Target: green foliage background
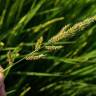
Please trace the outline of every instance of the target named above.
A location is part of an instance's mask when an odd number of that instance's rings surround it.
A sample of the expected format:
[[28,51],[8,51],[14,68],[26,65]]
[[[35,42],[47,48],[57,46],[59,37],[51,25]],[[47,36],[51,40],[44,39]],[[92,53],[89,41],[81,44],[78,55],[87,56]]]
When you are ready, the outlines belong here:
[[[0,0],[0,64],[3,66],[5,75],[5,82],[7,94],[9,96],[96,96],[96,22],[94,22],[90,27],[89,25],[86,29],[82,30],[77,34],[71,38],[65,39],[67,40],[62,40],[62,42],[58,42],[58,45],[60,45],[64,46],[64,48],[50,52],[43,49],[42,49],[36,52],[39,54],[43,54],[47,55],[45,59],[34,60],[30,60],[28,61],[23,58],[28,54],[32,52],[34,52],[34,47],[36,44],[36,42],[42,35],[44,39],[44,44],[46,44],[50,38],[59,32],[61,28],[68,24],[73,25],[88,18],[96,15],[96,0]],[[12,64],[8,64],[8,60],[7,56],[10,49],[13,61]],[[49,22],[53,20],[53,22]]]

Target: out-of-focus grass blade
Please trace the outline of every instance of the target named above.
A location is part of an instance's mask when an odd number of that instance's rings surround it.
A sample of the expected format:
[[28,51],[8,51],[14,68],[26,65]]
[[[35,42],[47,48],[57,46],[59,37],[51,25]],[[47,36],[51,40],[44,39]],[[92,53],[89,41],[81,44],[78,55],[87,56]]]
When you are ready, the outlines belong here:
[[92,74],[92,72],[96,71],[96,64],[92,64],[94,65],[87,66],[83,68],[77,70],[70,73],[72,75],[78,75],[76,74],[81,75],[85,75]]
[[[19,16],[23,6],[23,4],[25,0],[21,0],[20,2],[20,0],[16,0],[15,2],[14,0],[14,3],[11,7],[11,8],[7,17],[7,21],[6,22],[8,27],[12,21],[13,23],[14,16],[17,14]],[[16,19],[18,17],[14,18]],[[14,20],[14,21],[15,21],[15,20]]]
[[25,89],[24,90],[20,95],[21,96],[25,96],[27,92],[32,88],[30,87],[29,87]]
[[29,10],[29,11],[26,15],[21,18],[21,19],[15,27],[14,30],[20,29],[21,27],[21,29],[25,27],[26,25],[35,15],[44,2],[46,0],[41,0],[33,9]]
[[61,8],[51,8],[53,9],[46,10],[42,12],[37,13],[37,15],[42,15],[55,11],[59,10]]
[[22,10],[25,0],[23,0],[19,2],[19,6],[18,11],[16,17],[17,22],[19,19],[20,13],[21,15]]
[[95,58],[96,56],[96,50],[93,50],[93,51],[86,53],[85,53],[77,58],[77,61],[83,61],[84,62]]
[[3,26],[1,25],[3,25],[5,17],[7,10],[8,7],[10,3],[10,0],[6,0],[5,8],[2,12],[2,13],[0,17],[0,26],[2,26],[1,29]]
[[29,76],[64,76],[59,74],[61,73],[46,73],[34,72],[16,72],[12,74],[24,75]]
[[10,90],[12,91],[8,91],[6,94],[8,95],[13,93],[17,90]]
[[39,30],[42,29],[58,21],[60,21],[64,19],[64,17],[58,17],[60,18],[55,18],[44,23],[34,27],[28,29],[25,31],[29,31],[33,30],[35,32],[41,31]]

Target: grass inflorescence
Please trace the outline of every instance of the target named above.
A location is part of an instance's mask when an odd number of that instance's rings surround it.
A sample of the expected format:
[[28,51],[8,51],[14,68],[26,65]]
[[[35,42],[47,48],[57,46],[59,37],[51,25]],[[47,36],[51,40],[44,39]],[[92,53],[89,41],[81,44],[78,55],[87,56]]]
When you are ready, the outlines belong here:
[[95,40],[96,36],[96,0],[26,0],[0,0],[0,63],[4,70],[0,69],[0,72],[4,73],[5,84],[6,94],[9,96],[95,96],[96,94],[96,82],[95,84],[96,78],[96,44]]

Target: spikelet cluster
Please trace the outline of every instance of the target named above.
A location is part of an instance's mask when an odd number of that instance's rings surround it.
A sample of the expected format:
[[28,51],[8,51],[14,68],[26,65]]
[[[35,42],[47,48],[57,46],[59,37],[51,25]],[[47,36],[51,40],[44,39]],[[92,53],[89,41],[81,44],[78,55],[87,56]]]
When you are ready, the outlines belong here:
[[37,41],[35,45],[35,50],[39,50],[41,47],[43,43],[43,37],[41,36]]
[[14,60],[12,55],[11,51],[8,51],[7,56],[7,60],[9,64],[12,64]]
[[62,46],[45,46],[45,50],[46,49],[50,51],[58,50],[64,47]]
[[9,64],[9,65],[13,63],[16,57],[18,57],[20,54],[16,52],[16,53],[9,50],[7,54],[7,60]]
[[37,60],[42,59],[46,56],[43,54],[39,54],[41,55],[34,55],[28,56],[24,59],[29,60]]
[[62,29],[61,30],[58,34],[54,36],[47,42],[52,43],[53,43],[57,42],[62,39],[65,39],[71,37],[75,35],[77,31],[81,31],[88,27],[90,24],[96,21],[96,16],[93,16],[93,17],[85,19],[85,20],[76,24],[69,28],[68,24],[67,26],[66,26]]
[[66,34],[63,33],[70,27],[69,23],[68,25],[66,25],[60,30],[58,34],[52,37],[48,42],[50,43],[54,43],[58,41],[62,38],[64,37],[62,36]]

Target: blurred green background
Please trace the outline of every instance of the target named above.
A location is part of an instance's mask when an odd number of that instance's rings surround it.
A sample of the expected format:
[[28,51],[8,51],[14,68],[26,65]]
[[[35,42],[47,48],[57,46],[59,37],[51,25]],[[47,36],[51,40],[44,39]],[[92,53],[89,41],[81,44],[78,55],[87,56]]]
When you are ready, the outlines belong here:
[[[58,50],[50,51],[52,52],[42,49],[38,51],[37,50],[37,54],[45,54],[47,58],[43,59],[41,58],[37,60],[25,60],[24,57],[35,50],[34,47],[35,46],[38,39],[42,36],[43,38],[43,44],[47,43],[49,39],[60,31],[62,27],[63,27],[68,24],[73,25],[77,23],[95,15],[96,15],[96,0],[0,0],[0,63],[1,65],[4,69],[5,77],[5,81],[6,91],[8,96],[96,96],[96,22],[95,22],[84,30],[77,34],[73,37],[66,40],[61,40],[63,41],[58,44],[64,46],[62,49]],[[11,58],[11,61],[9,60]]]

